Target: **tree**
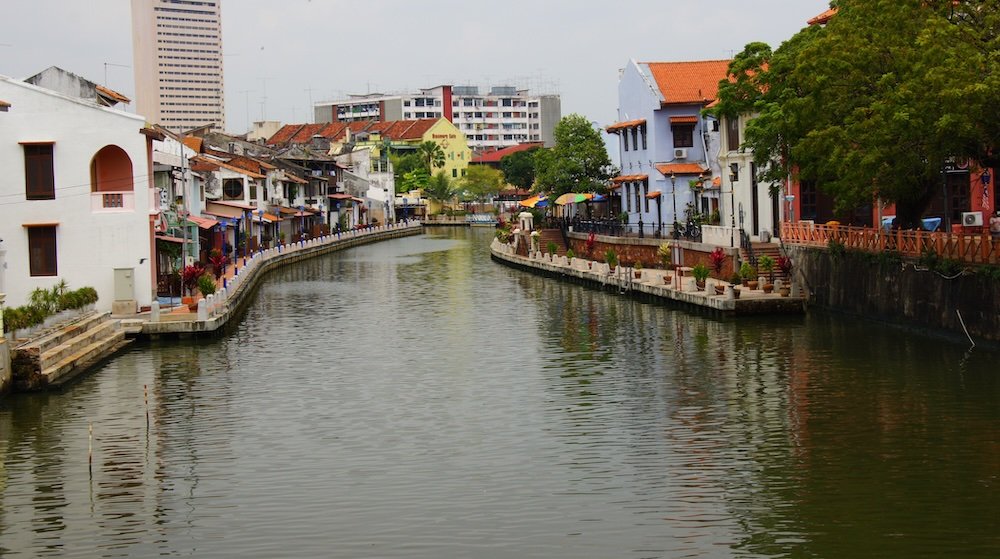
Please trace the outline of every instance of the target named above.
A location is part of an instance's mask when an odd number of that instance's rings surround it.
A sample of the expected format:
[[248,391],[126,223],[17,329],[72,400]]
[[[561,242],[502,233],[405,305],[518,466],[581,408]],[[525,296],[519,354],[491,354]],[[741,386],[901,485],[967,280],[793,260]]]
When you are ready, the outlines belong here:
[[838,13],[826,27],[807,27],[774,52],[761,43],[750,43],[731,63],[729,79],[720,83],[719,104],[714,111],[720,115],[753,114],[745,133],[744,146],[752,149],[762,179],[781,181],[794,171],[800,179],[813,180],[834,197],[838,210],[847,210],[879,200],[896,203],[898,224],[914,228],[925,209],[941,189],[943,166],[951,156],[968,156],[987,161],[997,153],[998,73],[995,57],[1000,8],[991,3],[943,0],[840,0]]
[[603,191],[607,180],[615,173],[600,135],[582,115],[572,114],[561,119],[554,129],[555,145],[552,149],[538,149],[535,154],[536,172],[536,188],[557,196],[567,192],[580,192]]
[[424,163],[428,171],[432,173],[437,168],[443,167],[445,163],[445,153],[439,144],[433,141],[425,141],[418,145],[416,152]]
[[422,166],[405,173],[398,184],[400,193],[405,193],[416,190],[423,190],[427,188],[430,182],[431,176]]
[[[402,154],[393,153],[389,156],[393,166],[394,175],[397,186],[401,186],[404,180],[405,175],[419,168],[424,169],[424,162],[419,154],[412,152]],[[429,172],[427,176],[429,179]]]
[[503,187],[504,183],[503,173],[486,165],[470,165],[467,170],[466,176],[461,179],[460,185],[471,198],[477,201],[484,201],[498,194]]
[[456,193],[451,180],[442,170],[430,178],[429,182],[424,191],[425,196],[431,200],[444,204],[450,201],[455,197]]
[[531,188],[535,180],[535,156],[539,148],[532,148],[534,149],[516,152],[501,158],[500,163],[500,168],[507,183],[519,188],[527,190]]

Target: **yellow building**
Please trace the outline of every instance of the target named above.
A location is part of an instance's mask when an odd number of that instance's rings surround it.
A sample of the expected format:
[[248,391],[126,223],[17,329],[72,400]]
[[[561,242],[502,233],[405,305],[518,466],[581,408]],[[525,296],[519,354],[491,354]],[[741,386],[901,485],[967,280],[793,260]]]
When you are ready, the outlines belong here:
[[366,141],[359,142],[359,145],[371,145],[376,147],[372,156],[377,156],[386,139],[393,150],[416,149],[418,145],[426,141],[433,141],[441,147],[445,157],[443,166],[433,168],[433,175],[443,170],[448,178],[457,179],[465,176],[467,167],[472,156],[466,137],[457,127],[445,118],[433,119],[374,122],[367,129],[368,137]]

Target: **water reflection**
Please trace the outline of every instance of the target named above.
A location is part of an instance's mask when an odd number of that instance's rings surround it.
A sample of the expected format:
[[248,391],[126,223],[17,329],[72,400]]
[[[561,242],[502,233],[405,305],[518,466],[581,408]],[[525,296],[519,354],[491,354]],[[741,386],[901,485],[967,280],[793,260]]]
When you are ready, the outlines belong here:
[[[233,556],[717,557],[995,556],[999,553],[1000,387],[992,353],[975,353],[963,364],[963,348],[840,317],[820,315],[791,319],[719,320],[534,276],[500,266],[487,259],[488,230],[440,229],[427,236],[360,248],[277,271],[266,280],[239,325],[221,339],[136,347],[63,393],[14,398],[0,403],[0,555],[86,557],[174,555]],[[87,469],[87,426],[95,428],[93,468]]]

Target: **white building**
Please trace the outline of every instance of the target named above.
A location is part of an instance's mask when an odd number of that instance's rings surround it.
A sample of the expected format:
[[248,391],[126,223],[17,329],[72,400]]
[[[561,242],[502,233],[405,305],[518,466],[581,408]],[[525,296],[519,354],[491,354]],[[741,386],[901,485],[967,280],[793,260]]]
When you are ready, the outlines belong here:
[[729,196],[723,196],[722,207],[723,226],[731,226],[735,223],[737,238],[740,231],[746,232],[753,241],[761,241],[780,236],[780,223],[784,217],[786,188],[780,183],[762,183],[757,179],[758,171],[754,162],[754,152],[741,148],[746,124],[751,115],[742,115],[735,118],[722,117],[721,140],[718,155],[718,160],[722,167]]
[[6,173],[0,185],[0,290],[7,293],[7,306],[24,305],[35,288],[50,288],[64,279],[72,290],[89,285],[98,291],[98,309],[126,312],[151,303],[155,288],[152,272],[154,206],[150,162],[152,140],[160,134],[144,127],[144,118],[102,106],[96,101],[71,97],[0,75],[0,107],[7,105],[0,113],[0,162]]
[[443,85],[410,93],[353,95],[344,100],[318,102],[313,106],[316,123],[349,122],[364,120],[384,121],[446,118],[467,136],[469,147],[476,153],[508,147],[527,142],[541,142],[549,148],[554,144],[554,128],[561,118],[561,103],[559,95],[533,95],[527,90],[506,86],[493,87],[487,92],[481,92],[477,86],[457,86]]
[[152,122],[177,132],[190,130],[209,123],[220,129],[225,129],[221,19],[221,0],[131,0],[136,110]]

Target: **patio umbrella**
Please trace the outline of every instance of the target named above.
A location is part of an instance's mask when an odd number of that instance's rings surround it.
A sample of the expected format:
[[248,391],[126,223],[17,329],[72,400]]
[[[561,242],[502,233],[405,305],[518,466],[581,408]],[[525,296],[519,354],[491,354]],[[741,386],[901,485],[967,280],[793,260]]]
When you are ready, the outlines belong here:
[[538,208],[545,207],[549,204],[544,194],[540,194],[526,199],[519,202],[520,206],[528,208]]
[[578,193],[574,193],[566,193],[558,197],[555,201],[556,204],[561,205],[565,205],[573,203],[578,203],[585,202],[591,199],[593,196],[592,194]]

